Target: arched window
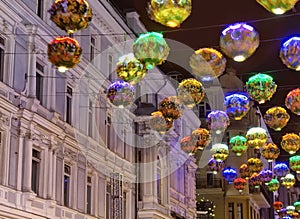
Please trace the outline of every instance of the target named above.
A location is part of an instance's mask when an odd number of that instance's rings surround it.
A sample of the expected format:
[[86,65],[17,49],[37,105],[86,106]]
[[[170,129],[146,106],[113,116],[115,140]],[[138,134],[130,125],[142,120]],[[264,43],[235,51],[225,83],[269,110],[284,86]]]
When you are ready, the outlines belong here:
[[162,181],[161,176],[162,178],[161,170],[162,172],[161,163],[159,156],[157,156],[157,161],[156,176],[157,192],[157,199],[159,204],[163,203],[162,202]]

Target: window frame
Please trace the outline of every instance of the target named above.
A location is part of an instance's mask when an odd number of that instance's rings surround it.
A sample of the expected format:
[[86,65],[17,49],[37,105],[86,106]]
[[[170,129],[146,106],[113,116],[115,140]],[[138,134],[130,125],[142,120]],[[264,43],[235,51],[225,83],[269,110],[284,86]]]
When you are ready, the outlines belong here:
[[6,38],[1,35],[0,36],[0,81],[3,82],[5,81],[5,59],[6,43]]
[[36,7],[35,12],[39,18],[40,17],[42,19],[43,19],[44,13],[44,5],[45,1],[43,0],[36,0]]
[[[31,190],[39,196],[40,194],[39,188],[40,186],[40,181],[41,173],[40,175],[41,167],[41,151],[35,148],[32,148],[32,159],[31,176]],[[35,155],[34,151],[35,153],[36,151],[38,156],[33,156]],[[35,163],[37,165],[32,165]],[[34,183],[35,181],[35,185],[34,187]],[[34,173],[35,171],[35,175]]]
[[91,175],[87,175],[86,192],[86,213],[90,215],[92,214],[92,203],[93,205],[92,196],[92,192],[93,186],[92,181],[92,177]]
[[93,118],[94,112],[93,103],[91,99],[87,100],[89,101],[88,104],[88,120],[87,120],[88,122],[87,133],[89,137],[93,137],[93,131],[94,125]]
[[45,70],[45,66],[43,65],[38,61],[36,63],[36,90],[35,94],[36,98],[37,99],[39,100],[41,105],[43,105],[44,100],[45,102],[44,98],[43,93],[44,95],[44,88]]
[[73,93],[73,88],[69,85],[67,85],[66,88],[66,95],[65,112],[65,119],[66,123],[70,124],[71,126],[72,122],[72,109]]
[[[71,176],[72,166],[66,163],[64,163],[63,180],[63,194],[62,201],[64,206],[69,207],[70,207],[70,199],[71,183]],[[67,189],[66,187],[66,179],[68,179]],[[66,171],[66,169],[69,169],[69,171]]]

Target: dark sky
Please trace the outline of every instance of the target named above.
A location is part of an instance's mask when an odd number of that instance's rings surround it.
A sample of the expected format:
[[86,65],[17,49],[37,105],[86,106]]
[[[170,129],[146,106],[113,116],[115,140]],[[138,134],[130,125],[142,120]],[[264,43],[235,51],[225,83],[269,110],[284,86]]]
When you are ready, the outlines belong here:
[[[300,36],[300,3],[298,3],[294,9],[282,15],[275,15],[269,12],[260,5],[254,0],[200,1],[202,0],[192,0],[193,9],[190,17],[182,24],[180,28],[173,29],[165,27],[149,19],[146,10],[148,0],[112,0],[123,13],[134,10],[140,14],[141,20],[149,31],[162,31],[165,38],[175,40],[185,44],[196,50],[203,47],[211,47],[219,50],[219,39],[221,31],[228,25],[237,22],[245,22],[254,27],[259,34],[260,38],[260,45],[254,54],[244,62],[240,63],[233,62],[230,58],[227,58],[227,63],[237,69],[238,75],[242,77],[243,81],[246,82],[250,76],[257,72],[266,72],[273,77],[278,87],[277,91],[271,100],[260,106],[260,108],[263,113],[269,108],[273,106],[284,106],[284,100],[287,93],[291,90],[298,87],[300,83],[300,72],[288,69],[281,61],[279,57],[279,51],[283,42],[293,36]],[[280,132],[276,132],[269,130],[275,143],[279,145],[281,140],[281,136],[290,132],[300,133],[300,117],[293,114],[288,110],[291,117],[289,124]],[[183,71],[173,64],[169,63],[165,63],[162,67],[163,70],[168,71],[176,70]],[[188,72],[183,73],[188,75]]]

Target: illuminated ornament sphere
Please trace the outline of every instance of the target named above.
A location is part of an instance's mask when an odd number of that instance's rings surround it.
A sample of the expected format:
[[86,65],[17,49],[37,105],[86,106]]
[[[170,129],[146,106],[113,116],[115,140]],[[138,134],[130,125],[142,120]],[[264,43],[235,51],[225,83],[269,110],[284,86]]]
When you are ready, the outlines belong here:
[[208,161],[208,170],[211,171],[215,174],[219,173],[218,172],[223,170],[225,166],[224,162],[222,161],[217,161],[216,159],[212,158]]
[[228,146],[225,144],[214,144],[212,147],[211,151],[212,153],[212,157],[216,159],[218,161],[222,161],[226,160],[227,156],[228,158],[229,153]]
[[81,30],[87,28],[92,18],[92,10],[89,6],[86,0],[55,0],[55,2],[54,2],[49,10],[50,15],[50,19],[61,29],[65,31],[69,34],[73,33],[76,31]]
[[279,217],[283,219],[283,218],[288,219],[292,219],[290,217],[286,218],[287,216],[286,208],[283,208],[279,210],[278,215]]
[[181,150],[190,155],[193,155],[197,150],[197,148],[195,146],[195,141],[194,143],[191,139],[191,136],[187,136],[183,138],[182,138],[180,142],[181,146]]
[[229,57],[234,59],[234,61],[238,62],[242,62],[244,61],[254,53],[259,45],[259,34],[255,31],[253,27],[245,23],[236,23],[231,25],[222,31],[222,33],[220,37],[220,46],[222,51]]
[[299,135],[293,133],[289,133],[283,136],[282,135],[281,146],[283,150],[284,150],[290,154],[294,154],[299,150],[300,144],[300,139]]
[[151,19],[163,25],[174,28],[175,27],[179,27],[182,22],[188,18],[191,13],[192,7],[192,5],[191,0],[150,0],[149,4],[148,5],[148,13]]
[[293,204],[295,208],[296,211],[299,212],[300,212],[300,201],[295,201],[297,202],[293,202],[295,203]]
[[262,128],[258,127],[253,127],[248,130],[246,134],[247,142],[248,146],[257,149],[261,148],[267,141],[268,138],[266,130]]
[[217,111],[212,111],[212,112],[208,114],[207,118],[207,122],[208,126],[211,131],[217,133],[215,134],[220,134],[225,131],[230,124],[230,121],[228,115],[223,111],[215,110]]
[[273,177],[273,172],[271,170],[267,169],[265,170],[260,171],[259,176],[260,174],[260,178],[263,183],[267,183],[271,181]]
[[222,75],[226,67],[226,60],[224,56],[218,51],[214,49],[210,48],[202,48],[198,50],[190,57],[190,66],[194,75],[202,81],[210,81]]
[[274,175],[278,177],[278,178],[285,177],[290,171],[288,166],[284,163],[279,163],[275,165],[273,169]]
[[273,203],[273,207],[276,212],[279,212],[283,207],[283,203],[280,201],[276,201]]
[[290,169],[298,173],[300,173],[300,155],[296,155],[289,158],[289,165]]
[[176,96],[165,97],[159,104],[159,108],[158,109],[163,115],[166,119],[170,119],[174,120],[180,118],[182,114],[183,110],[183,106],[182,105]]
[[132,52],[119,58],[116,68],[116,70],[118,77],[124,81],[128,82],[132,84],[135,84],[139,82],[146,76],[147,70],[145,66],[137,59],[135,57]]
[[70,37],[57,37],[48,44],[48,58],[51,63],[57,67],[59,72],[64,72],[69,69],[75,67],[80,61],[82,50],[78,42],[74,39]]
[[259,187],[262,183],[260,176],[258,173],[253,173],[249,179],[249,185],[255,188],[259,188]]
[[211,136],[208,130],[204,128],[199,128],[194,130],[193,129],[191,137],[195,143],[195,146],[198,148],[196,149],[202,150],[207,146],[210,144],[211,140]]
[[265,101],[270,100],[276,91],[277,87],[271,76],[265,74],[261,74],[259,73],[249,78],[249,79],[246,83],[246,89],[251,99],[255,100],[256,101],[260,104],[265,103]]
[[269,109],[268,109],[265,114],[264,116],[264,120],[267,125],[271,128],[276,131],[281,131],[282,128],[286,126],[290,118],[289,114],[288,114],[284,108],[280,107],[273,107]]
[[171,119],[166,119],[160,111],[156,111],[152,113],[151,114],[150,125],[151,129],[156,131],[161,134],[163,134],[170,130],[172,128],[173,124],[173,120]]
[[222,171],[222,175],[226,181],[230,184],[237,178],[237,172],[234,168],[228,167],[226,168]]
[[295,184],[296,180],[294,175],[289,173],[290,174],[288,174],[284,177],[281,178],[281,184],[287,188],[288,189],[290,188]]
[[280,51],[280,57],[282,61],[288,68],[293,69],[297,71],[300,71],[300,37],[292,37],[283,44]]
[[[278,190],[280,186],[280,182],[276,179],[272,179],[270,182],[266,183],[266,185],[269,191],[274,192]],[[282,207],[279,209],[280,210]]]
[[245,179],[248,180],[251,175],[251,171],[250,173],[249,168],[247,164],[242,164],[239,169],[239,171],[240,177]]
[[299,219],[300,217],[299,212],[295,212],[291,215],[292,219]]
[[295,207],[292,205],[288,206],[287,205],[286,210],[287,213],[290,217],[295,211]]
[[252,158],[248,159],[248,167],[250,172],[253,173],[258,173],[263,169],[263,165],[262,161],[258,158]]
[[177,89],[177,95],[179,100],[185,105],[189,108],[193,108],[195,105],[200,103],[204,97],[205,95],[204,88],[202,84],[198,81],[195,79],[191,79],[193,78],[189,79],[186,79],[179,83],[179,85]]
[[280,153],[280,149],[278,148],[276,144],[272,143],[268,143],[268,144],[263,145],[261,149],[261,153],[262,157],[266,159],[268,162],[272,162],[273,160],[277,159]]
[[134,43],[133,46],[133,51],[135,56],[141,63],[145,64],[146,68],[148,69],[152,69],[156,66],[162,64],[167,58],[169,54],[169,47],[164,39],[162,34],[155,32],[147,32],[149,33],[141,34],[139,37]]
[[229,145],[230,147],[232,152],[236,154],[238,156],[240,156],[246,152],[248,148],[247,141],[247,139],[245,137],[241,136],[237,135],[239,136],[235,136],[231,138],[230,139]]
[[297,115],[300,115],[300,87],[289,92],[286,97],[285,102],[286,107],[292,112]]
[[278,15],[283,14],[287,11],[292,9],[294,7],[298,0],[262,0],[255,0],[260,4],[267,10],[273,13],[274,14]]
[[236,178],[233,183],[234,183],[234,185],[235,189],[236,189],[241,193],[245,188],[247,183],[245,179],[241,178]]
[[241,120],[248,112],[250,108],[250,102],[248,96],[244,94],[240,93],[233,93],[235,94],[226,95],[225,98],[224,102],[226,107],[226,112],[229,117],[235,120]]
[[123,108],[129,105],[133,102],[134,98],[134,87],[127,82],[121,81],[116,81],[110,85],[107,91],[107,97],[110,101],[111,103],[120,108]]

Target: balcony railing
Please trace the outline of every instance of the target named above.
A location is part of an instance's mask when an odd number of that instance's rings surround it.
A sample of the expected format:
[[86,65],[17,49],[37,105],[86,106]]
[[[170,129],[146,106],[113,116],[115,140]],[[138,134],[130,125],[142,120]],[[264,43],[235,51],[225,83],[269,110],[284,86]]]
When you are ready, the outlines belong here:
[[218,188],[222,188],[222,183],[221,179],[217,179],[209,180],[209,181],[206,179],[197,179],[196,184],[196,188],[199,189],[203,189]]

